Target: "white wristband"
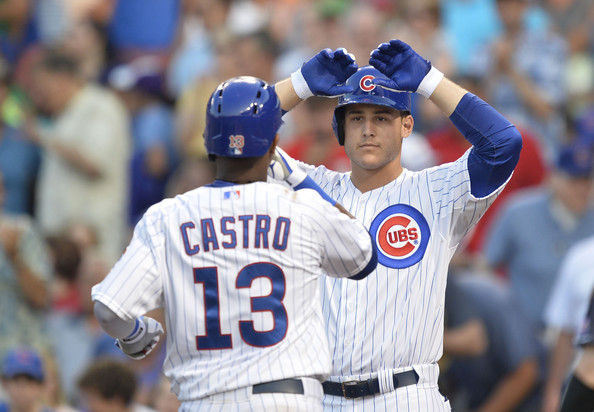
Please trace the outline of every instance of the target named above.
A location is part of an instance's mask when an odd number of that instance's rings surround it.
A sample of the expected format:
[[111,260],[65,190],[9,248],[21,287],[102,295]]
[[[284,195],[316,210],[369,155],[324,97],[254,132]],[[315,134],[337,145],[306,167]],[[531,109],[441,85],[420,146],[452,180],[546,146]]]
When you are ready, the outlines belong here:
[[433,66],[431,68],[427,74],[420,83],[416,92],[417,93],[427,98],[429,98],[432,94],[439,83],[445,75]]
[[297,95],[303,100],[307,99],[309,97],[314,96],[310,89],[300,69],[291,74],[291,81],[294,89]]

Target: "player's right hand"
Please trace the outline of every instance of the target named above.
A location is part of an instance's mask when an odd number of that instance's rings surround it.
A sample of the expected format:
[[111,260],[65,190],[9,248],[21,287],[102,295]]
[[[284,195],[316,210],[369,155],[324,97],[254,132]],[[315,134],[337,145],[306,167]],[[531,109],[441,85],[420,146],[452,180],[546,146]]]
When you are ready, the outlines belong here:
[[162,325],[156,320],[149,317],[140,317],[138,320],[138,329],[130,337],[121,339],[116,339],[115,345],[121,349],[124,354],[133,359],[137,360],[145,358],[156,346],[160,339],[160,335],[164,333]]
[[268,175],[273,178],[279,180],[284,180],[294,189],[302,183],[307,177],[306,172],[301,169],[296,161],[292,158],[283,150],[276,146],[276,151],[272,158],[269,168]]
[[417,53],[407,44],[399,40],[391,40],[390,42],[380,44],[376,49],[371,52],[369,62],[370,64],[389,78],[390,80],[374,78],[374,84],[391,89],[405,91],[416,92],[427,97],[429,97],[439,82],[443,78],[443,74],[433,67],[430,61],[422,57]]
[[274,179],[286,181],[294,190],[308,189],[312,189],[316,191],[327,201],[334,206],[337,202],[322,190],[319,186],[299,165],[296,160],[292,158],[283,150],[277,146],[275,153],[272,158],[268,171],[268,175]]
[[345,85],[346,80],[357,71],[358,67],[353,55],[349,53],[343,48],[339,48],[334,51],[328,48],[322,50],[308,61],[304,63],[300,69],[291,75],[291,79],[295,90],[300,97],[304,99],[313,95],[320,96],[336,96],[352,92],[354,87]]

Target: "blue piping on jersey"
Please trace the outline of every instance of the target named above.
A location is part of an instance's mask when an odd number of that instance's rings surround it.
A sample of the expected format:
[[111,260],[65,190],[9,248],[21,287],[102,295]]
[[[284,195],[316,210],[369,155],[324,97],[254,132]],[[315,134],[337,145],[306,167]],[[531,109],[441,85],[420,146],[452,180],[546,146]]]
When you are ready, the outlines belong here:
[[468,157],[468,170],[470,177],[472,195],[478,198],[485,197],[499,188],[511,175],[519,159],[522,143],[521,135],[515,126],[493,108],[482,100],[471,93],[467,93],[461,100],[455,110],[450,117],[451,121],[464,136],[473,146]]
[[376,246],[374,241],[370,233],[369,235],[371,239],[372,251],[372,255],[370,260],[366,266],[362,271],[357,274],[352,276],[348,278],[354,280],[359,280],[363,279],[369,275],[369,274],[375,270],[378,262]]

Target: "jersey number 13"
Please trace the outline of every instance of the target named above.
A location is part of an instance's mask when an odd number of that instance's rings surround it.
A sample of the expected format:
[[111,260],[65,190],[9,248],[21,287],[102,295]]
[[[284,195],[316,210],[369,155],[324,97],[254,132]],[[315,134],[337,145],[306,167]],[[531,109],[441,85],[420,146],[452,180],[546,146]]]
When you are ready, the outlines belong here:
[[[285,289],[286,283],[284,274],[281,268],[271,263],[264,263],[260,262],[248,265],[241,269],[236,277],[236,289],[250,288],[254,280],[258,278],[269,278],[272,289],[269,295],[256,297],[251,297],[251,312],[270,312],[273,316],[273,329],[266,331],[256,331],[252,320],[239,320],[239,330],[243,341],[254,347],[267,347],[279,343],[286,335],[288,324],[287,313],[282,301],[285,295]],[[221,321],[220,317],[218,271],[217,267],[206,267],[202,268],[194,268],[194,282],[203,284],[206,327],[206,334],[196,336],[197,350],[229,349],[233,347],[231,334],[222,334],[221,329]]]

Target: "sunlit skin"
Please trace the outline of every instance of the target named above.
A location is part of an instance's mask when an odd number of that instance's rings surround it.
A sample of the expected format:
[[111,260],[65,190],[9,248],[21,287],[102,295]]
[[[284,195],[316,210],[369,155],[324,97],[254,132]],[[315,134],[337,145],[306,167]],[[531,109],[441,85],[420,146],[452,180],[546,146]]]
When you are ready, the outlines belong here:
[[384,185],[396,179],[402,172],[401,158],[402,140],[410,135],[413,129],[414,121],[411,115],[402,116],[401,112],[383,106],[367,104],[354,104],[346,107],[344,128],[345,132],[345,151],[351,160],[352,173],[351,178],[354,184],[362,193]]

